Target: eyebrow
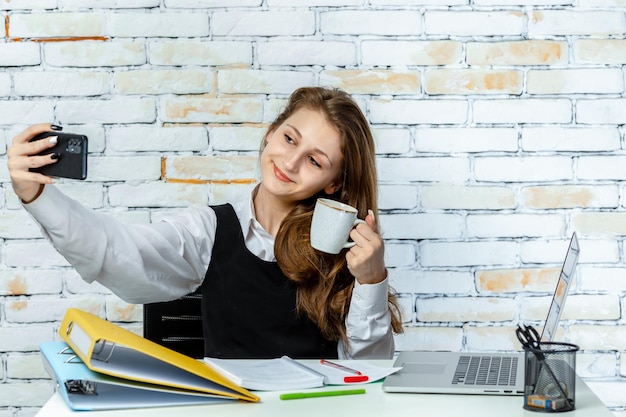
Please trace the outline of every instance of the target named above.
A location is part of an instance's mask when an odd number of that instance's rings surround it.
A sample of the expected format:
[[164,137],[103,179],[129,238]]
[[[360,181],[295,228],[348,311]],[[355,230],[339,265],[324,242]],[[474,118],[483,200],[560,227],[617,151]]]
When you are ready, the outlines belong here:
[[[315,152],[320,154],[326,158],[329,162],[332,168],[333,162],[329,156],[325,152],[318,148],[314,148]],[[285,124],[290,127],[295,131],[297,136],[302,139],[302,135],[300,131],[294,126],[288,123]]]

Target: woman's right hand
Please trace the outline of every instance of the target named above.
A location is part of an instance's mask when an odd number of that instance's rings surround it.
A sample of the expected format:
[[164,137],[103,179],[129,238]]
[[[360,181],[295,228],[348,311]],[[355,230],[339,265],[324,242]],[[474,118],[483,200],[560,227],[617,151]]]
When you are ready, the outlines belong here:
[[13,188],[18,197],[25,202],[30,202],[36,198],[45,184],[50,184],[53,182],[52,178],[42,174],[30,171],[29,168],[36,168],[57,162],[53,154],[41,156],[35,155],[56,145],[56,136],[52,136],[43,140],[39,140],[30,142],[36,135],[53,130],[51,124],[37,124],[29,127],[14,137],[11,147],[7,150],[7,163]]

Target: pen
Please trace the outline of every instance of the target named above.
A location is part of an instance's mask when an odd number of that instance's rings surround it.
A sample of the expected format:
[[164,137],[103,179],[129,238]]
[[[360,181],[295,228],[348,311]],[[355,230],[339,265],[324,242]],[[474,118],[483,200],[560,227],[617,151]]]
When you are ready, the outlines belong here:
[[320,359],[320,364],[329,366],[334,368],[339,369],[345,372],[354,374],[358,375],[362,375],[363,374],[359,371],[340,364],[336,363],[323,359]]
[[295,393],[291,393],[281,394],[279,398],[282,400],[300,399],[307,398],[323,397],[330,396],[353,395],[358,394],[364,394],[366,393],[365,389],[354,389],[352,390],[326,391],[305,392]]

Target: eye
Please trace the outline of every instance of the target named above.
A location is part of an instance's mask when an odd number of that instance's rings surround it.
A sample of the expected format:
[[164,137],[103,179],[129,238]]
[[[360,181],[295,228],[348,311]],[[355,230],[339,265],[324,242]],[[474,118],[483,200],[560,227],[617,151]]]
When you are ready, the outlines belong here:
[[285,141],[288,143],[293,144],[295,143],[294,139],[292,139],[289,135],[285,134],[284,137],[285,135]]
[[321,169],[321,164],[319,164],[317,160],[312,156],[309,156],[309,162],[316,166],[316,167],[320,167]]

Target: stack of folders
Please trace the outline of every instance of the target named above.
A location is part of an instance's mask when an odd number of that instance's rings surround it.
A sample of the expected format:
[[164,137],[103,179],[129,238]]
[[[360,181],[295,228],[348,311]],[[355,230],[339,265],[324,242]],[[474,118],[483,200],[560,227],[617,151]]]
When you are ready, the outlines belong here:
[[150,341],[116,325],[89,313],[76,309],[68,309],[58,332],[64,342],[46,342],[41,344],[41,353],[45,369],[55,381],[59,392],[71,409],[78,410],[95,410],[203,404],[237,400],[257,402],[259,398],[200,361],[184,355]]

